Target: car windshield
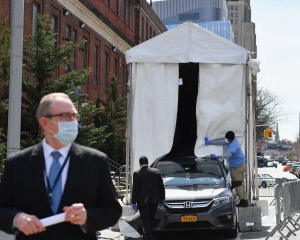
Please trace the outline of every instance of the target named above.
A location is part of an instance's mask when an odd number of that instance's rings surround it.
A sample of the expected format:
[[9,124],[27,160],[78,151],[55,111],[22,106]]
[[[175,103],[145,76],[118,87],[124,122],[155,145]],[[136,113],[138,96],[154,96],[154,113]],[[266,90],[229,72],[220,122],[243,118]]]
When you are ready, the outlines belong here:
[[163,161],[157,163],[155,167],[160,170],[161,175],[162,174],[164,185],[169,186],[173,186],[196,185],[209,185],[224,184],[225,182],[223,174],[221,169],[219,165],[217,164],[201,161],[195,161],[188,163],[180,163],[173,161]]

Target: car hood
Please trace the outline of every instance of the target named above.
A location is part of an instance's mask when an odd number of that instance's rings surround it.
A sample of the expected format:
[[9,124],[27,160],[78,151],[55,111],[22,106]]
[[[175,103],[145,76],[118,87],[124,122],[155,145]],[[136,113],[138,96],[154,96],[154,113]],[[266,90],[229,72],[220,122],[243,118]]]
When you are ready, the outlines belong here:
[[166,201],[172,201],[183,200],[187,201],[191,200],[212,199],[217,196],[219,195],[226,190],[226,186],[227,185],[224,184],[220,185],[199,185],[177,186],[165,186],[166,197]]

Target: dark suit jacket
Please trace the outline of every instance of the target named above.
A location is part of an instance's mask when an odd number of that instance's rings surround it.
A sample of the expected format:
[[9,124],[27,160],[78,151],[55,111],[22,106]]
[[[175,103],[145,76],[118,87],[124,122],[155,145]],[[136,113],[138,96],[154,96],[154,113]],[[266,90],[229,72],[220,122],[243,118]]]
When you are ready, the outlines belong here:
[[[45,232],[28,236],[20,233],[16,236],[16,240],[26,239],[31,240],[97,240],[96,231],[98,231],[114,225],[121,216],[122,210],[117,200],[116,193],[110,175],[107,156],[100,151],[72,143],[70,151],[70,161],[67,178],[58,213],[62,213],[63,206],[70,206],[75,203],[83,203],[87,211],[87,235],[82,231],[80,226],[66,222],[47,227]],[[6,162],[3,176],[0,185],[0,230],[12,234],[13,219],[17,213],[22,212],[36,216],[40,219],[53,215],[48,199],[45,185],[43,167],[44,157],[42,143],[12,155]]]
[[158,169],[153,168],[146,166],[144,166],[133,174],[133,183],[131,199],[132,200],[132,204],[136,204],[137,202],[138,207],[146,205],[149,201],[150,200],[152,205],[153,204],[159,204],[161,200],[165,200],[165,189],[164,187],[162,178],[160,173]]

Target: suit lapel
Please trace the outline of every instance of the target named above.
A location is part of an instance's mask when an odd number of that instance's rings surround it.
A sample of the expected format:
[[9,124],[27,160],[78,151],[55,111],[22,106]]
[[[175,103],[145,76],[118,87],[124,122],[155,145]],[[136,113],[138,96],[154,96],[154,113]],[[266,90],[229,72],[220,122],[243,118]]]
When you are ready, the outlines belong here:
[[78,145],[74,143],[72,143],[70,151],[70,160],[66,183],[64,189],[58,212],[58,213],[63,212],[63,207],[65,207],[68,203],[73,194],[76,194],[80,184],[84,169],[84,163],[83,159],[82,154]]
[[41,200],[47,207],[49,211],[49,215],[52,215],[52,212],[48,198],[46,188],[44,174],[44,167],[43,163],[44,159],[44,155],[43,150],[42,143],[40,143],[33,148],[32,154],[30,160],[30,168],[37,188],[37,192],[38,192],[41,198]]

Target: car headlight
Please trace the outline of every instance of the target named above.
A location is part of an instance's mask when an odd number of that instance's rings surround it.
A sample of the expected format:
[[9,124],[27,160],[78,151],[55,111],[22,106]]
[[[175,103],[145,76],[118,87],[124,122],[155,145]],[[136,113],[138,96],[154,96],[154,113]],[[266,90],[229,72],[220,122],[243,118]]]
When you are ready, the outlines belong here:
[[230,202],[231,202],[232,198],[232,197],[228,195],[228,196],[217,198],[213,200],[213,204],[212,208],[226,204]]

